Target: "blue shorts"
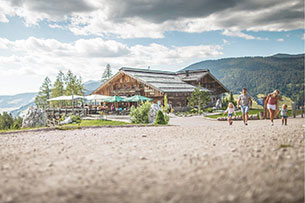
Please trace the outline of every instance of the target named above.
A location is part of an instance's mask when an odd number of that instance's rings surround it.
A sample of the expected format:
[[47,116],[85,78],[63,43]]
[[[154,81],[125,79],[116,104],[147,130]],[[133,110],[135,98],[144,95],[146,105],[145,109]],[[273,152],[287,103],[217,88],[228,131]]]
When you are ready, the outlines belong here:
[[287,119],[289,117],[287,116],[281,115],[282,118]]
[[249,112],[249,106],[248,105],[246,106],[241,106],[241,109],[243,116],[244,114]]
[[233,113],[229,113],[228,116],[228,117],[232,117],[233,115]]

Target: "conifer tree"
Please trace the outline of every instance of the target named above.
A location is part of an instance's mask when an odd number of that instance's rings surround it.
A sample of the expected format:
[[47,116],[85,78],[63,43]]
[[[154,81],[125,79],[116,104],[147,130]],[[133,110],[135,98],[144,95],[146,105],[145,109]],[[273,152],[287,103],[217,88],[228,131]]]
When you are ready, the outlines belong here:
[[107,80],[112,76],[112,72],[110,64],[107,64],[103,74],[102,77],[102,81]]
[[40,108],[46,108],[48,104],[48,101],[46,100],[50,99],[50,95],[52,86],[50,79],[47,77],[46,77],[39,91],[37,97],[36,95],[35,101],[36,105]]
[[[51,93],[51,98],[60,97],[58,96],[63,96],[64,94],[64,83],[65,77],[64,73],[60,71],[57,76],[56,80],[53,86]],[[58,106],[63,104],[63,101],[52,101],[52,105],[54,106]]]

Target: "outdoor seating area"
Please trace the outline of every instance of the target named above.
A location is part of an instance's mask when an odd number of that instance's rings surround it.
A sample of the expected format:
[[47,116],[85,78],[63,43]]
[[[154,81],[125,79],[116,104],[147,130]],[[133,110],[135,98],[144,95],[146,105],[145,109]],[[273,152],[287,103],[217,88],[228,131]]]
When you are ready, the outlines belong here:
[[141,102],[152,101],[153,99],[139,95],[131,96],[133,97],[119,96],[111,96],[101,95],[93,94],[95,95],[83,96],[77,95],[61,96],[54,98],[48,100],[49,104],[48,109],[47,107],[46,112],[54,117],[58,117],[63,114],[72,114],[82,116],[86,116],[94,114],[105,115],[129,115],[130,109],[133,106],[137,106]]

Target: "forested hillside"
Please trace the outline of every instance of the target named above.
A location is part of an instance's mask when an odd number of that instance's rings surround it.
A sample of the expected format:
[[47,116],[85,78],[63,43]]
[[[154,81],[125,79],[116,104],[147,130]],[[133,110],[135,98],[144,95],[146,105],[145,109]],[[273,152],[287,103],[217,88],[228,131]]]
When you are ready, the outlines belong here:
[[293,55],[283,54],[279,54],[269,57],[250,57],[228,58],[216,60],[208,60],[193,64],[182,70],[188,70],[209,69],[228,89],[234,93],[239,93],[243,87],[247,88],[250,94],[254,96],[260,93],[266,94],[276,89],[280,90],[281,94],[286,96],[296,101],[300,106],[304,101],[304,54]]

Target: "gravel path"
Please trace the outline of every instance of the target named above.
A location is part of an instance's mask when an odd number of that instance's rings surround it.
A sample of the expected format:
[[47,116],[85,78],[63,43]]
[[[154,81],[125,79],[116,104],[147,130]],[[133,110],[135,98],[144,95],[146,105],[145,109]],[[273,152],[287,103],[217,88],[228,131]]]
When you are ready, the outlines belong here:
[[304,119],[288,119],[288,126],[281,126],[280,120],[275,120],[275,126],[270,126],[268,121],[250,121],[248,126],[244,126],[241,122],[234,122],[232,126],[228,126],[227,122],[211,121],[198,116],[188,118],[173,118],[170,123],[175,126],[130,128],[106,128],[62,131],[40,132],[0,135],[0,202],[12,203],[17,202],[27,202],[31,203],[46,202],[56,203],[65,202],[86,202],[127,203],[147,202],[151,203],[168,202],[194,203],[211,202],[269,202],[304,202]]

